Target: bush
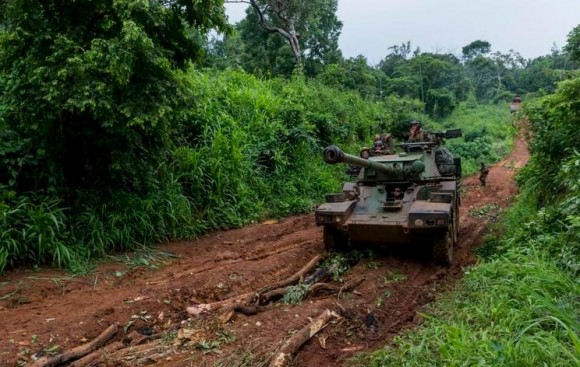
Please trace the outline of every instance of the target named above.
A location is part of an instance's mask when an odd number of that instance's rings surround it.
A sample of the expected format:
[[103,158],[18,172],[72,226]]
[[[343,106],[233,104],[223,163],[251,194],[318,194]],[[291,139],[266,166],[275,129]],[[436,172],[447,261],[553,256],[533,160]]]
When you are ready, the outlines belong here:
[[[0,146],[0,160],[11,163],[10,168],[0,172],[0,188],[3,193],[0,209],[6,213],[0,226],[4,230],[0,242],[0,268],[25,263],[51,263],[57,266],[80,269],[89,259],[117,250],[127,250],[146,244],[178,238],[191,238],[212,229],[236,227],[268,217],[308,211],[323,198],[324,193],[335,191],[343,180],[344,168],[325,165],[320,158],[322,148],[331,143],[357,149],[376,132],[388,131],[408,101],[389,100],[386,104],[366,102],[355,92],[342,92],[298,78],[289,81],[278,79],[264,81],[239,71],[215,72],[190,70],[176,75],[186,99],[192,102],[173,112],[171,124],[157,130],[154,159],[149,159],[151,152],[144,154],[137,165],[128,154],[114,153],[108,177],[101,177],[103,172],[90,169],[73,181],[68,181],[68,190],[52,190],[49,179],[33,194],[13,185],[11,179],[31,175],[28,170],[35,162],[32,157],[27,165],[17,166],[28,157],[21,137],[0,124],[4,145]],[[133,148],[148,150],[148,144],[140,143]]]

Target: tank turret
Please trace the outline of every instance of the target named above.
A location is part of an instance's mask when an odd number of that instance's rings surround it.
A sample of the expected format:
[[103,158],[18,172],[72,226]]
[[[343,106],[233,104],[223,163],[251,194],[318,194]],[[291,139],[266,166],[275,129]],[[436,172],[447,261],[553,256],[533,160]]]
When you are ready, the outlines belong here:
[[[345,153],[335,145],[328,146],[323,152],[323,160],[330,165],[340,163],[361,168],[353,182],[344,183],[342,192],[326,195],[327,202],[318,206],[315,213],[316,223],[324,226],[324,244],[327,249],[345,249],[362,243],[383,245],[398,244],[420,248],[431,248],[435,261],[442,264],[449,264],[452,260],[453,247],[457,239],[459,220],[460,159],[455,157],[443,147],[444,139],[461,136],[461,131],[457,129],[439,133],[431,133],[431,140],[424,142],[405,143],[398,145],[404,150],[396,154],[389,154],[359,157]],[[422,246],[426,242],[430,242],[432,246]]]

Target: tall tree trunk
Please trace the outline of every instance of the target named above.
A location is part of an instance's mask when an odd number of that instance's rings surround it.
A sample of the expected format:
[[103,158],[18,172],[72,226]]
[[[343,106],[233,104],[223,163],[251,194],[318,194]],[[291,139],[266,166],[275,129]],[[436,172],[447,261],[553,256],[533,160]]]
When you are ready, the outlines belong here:
[[256,13],[260,27],[269,32],[274,33],[278,33],[287,39],[295,59],[296,68],[300,74],[303,70],[301,55],[301,50],[298,37],[295,30],[294,25],[292,20],[288,19],[283,16],[284,9],[278,11],[277,16],[288,25],[288,29],[273,26],[267,23],[264,12],[256,2],[255,0],[249,0],[250,4]]

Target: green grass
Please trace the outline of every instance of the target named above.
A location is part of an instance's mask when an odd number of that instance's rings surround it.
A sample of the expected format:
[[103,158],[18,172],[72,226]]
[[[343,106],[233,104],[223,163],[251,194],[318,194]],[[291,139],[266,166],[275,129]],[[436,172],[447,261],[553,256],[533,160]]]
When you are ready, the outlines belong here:
[[480,105],[472,106],[464,102],[443,122],[438,125],[442,129],[462,128],[463,138],[448,140],[447,145],[454,154],[462,159],[462,170],[465,175],[473,174],[478,170],[480,162],[491,164],[500,160],[510,152],[514,142],[515,130],[512,125],[512,118],[509,113],[507,106],[501,105]]
[[455,292],[433,306],[424,316],[425,322],[418,330],[409,332],[395,339],[393,345],[369,355],[360,356],[351,364],[359,366],[571,366],[580,364],[579,316],[580,304],[580,286],[554,265],[544,260],[541,253],[523,253],[514,249],[502,257],[468,270],[465,279]]

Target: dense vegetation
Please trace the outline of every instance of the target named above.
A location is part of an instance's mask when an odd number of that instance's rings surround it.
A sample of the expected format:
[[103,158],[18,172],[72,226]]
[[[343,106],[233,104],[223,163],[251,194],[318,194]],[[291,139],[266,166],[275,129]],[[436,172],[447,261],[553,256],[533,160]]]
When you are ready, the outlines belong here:
[[[457,291],[438,303],[425,315],[426,321],[421,328],[396,339],[393,345],[355,362],[373,366],[395,365],[416,366],[480,365],[525,366],[571,366],[580,364],[580,246],[580,154],[578,142],[580,138],[580,76],[559,83],[555,93],[528,104],[525,112],[529,122],[531,160],[518,176],[521,192],[516,205],[505,213],[502,224],[498,226],[479,250],[483,262],[468,271]],[[579,49],[578,28],[571,35],[568,48]]]
[[[450,147],[464,157],[465,172],[473,172],[479,160],[496,161],[509,147],[510,127],[505,105],[484,107],[479,118],[473,113],[481,102],[504,101],[514,93],[549,91],[554,79],[566,77],[562,71],[577,65],[567,57],[575,52],[574,48],[531,61],[489,53],[488,43],[480,41],[468,45],[461,56],[425,54],[407,44],[395,47],[376,68],[369,66],[364,58],[343,59],[336,41],[342,24],[336,17],[336,0],[295,3],[283,15],[301,35],[298,47],[304,71],[295,72],[295,56],[285,38],[259,27],[251,7],[245,20],[234,26],[227,24],[221,0],[130,1],[126,0],[36,1],[0,0],[0,271],[8,266],[49,263],[79,271],[95,256],[174,238],[190,238],[211,229],[238,226],[270,216],[307,211],[342,180],[343,169],[324,166],[318,158],[320,149],[333,141],[354,152],[375,133],[392,131],[401,139],[410,119],[421,118],[429,129],[464,128],[464,140],[450,142]],[[523,76],[530,67],[550,69],[552,77],[527,85]],[[278,13],[263,13],[268,26],[285,27]],[[501,84],[497,86],[497,75],[485,74],[485,64],[499,65],[501,58]],[[496,90],[491,97],[477,92],[487,88],[473,82],[493,81]],[[205,41],[212,28],[226,35],[224,39]],[[268,0],[254,1],[258,9],[268,9]]]
[[[190,238],[212,229],[238,226],[267,217],[307,211],[343,179],[344,168],[325,166],[318,157],[322,147],[332,142],[354,152],[376,133],[391,131],[401,140],[410,119],[419,118],[432,130],[462,127],[465,138],[448,142],[451,149],[462,158],[465,173],[474,173],[479,161],[494,162],[509,150],[513,131],[506,104],[515,94],[525,95],[532,160],[519,176],[522,194],[480,251],[482,263],[468,271],[459,290],[431,308],[421,329],[398,338],[394,346],[361,359],[369,365],[538,365],[580,365],[579,313],[580,199],[580,80],[576,70],[580,61],[580,26],[571,31],[565,49],[528,61],[515,52],[500,54],[487,41],[477,40],[464,47],[461,55],[424,53],[407,43],[394,46],[379,64],[371,67],[363,56],[343,59],[337,41],[342,25],[336,16],[337,0],[319,0],[307,2],[252,0],[244,21],[229,26],[223,12],[223,0],[83,0],[71,1],[0,0],[0,273],[8,266],[50,264],[84,272],[93,258],[115,251],[177,238]],[[211,29],[225,34],[223,38],[207,40]]]

